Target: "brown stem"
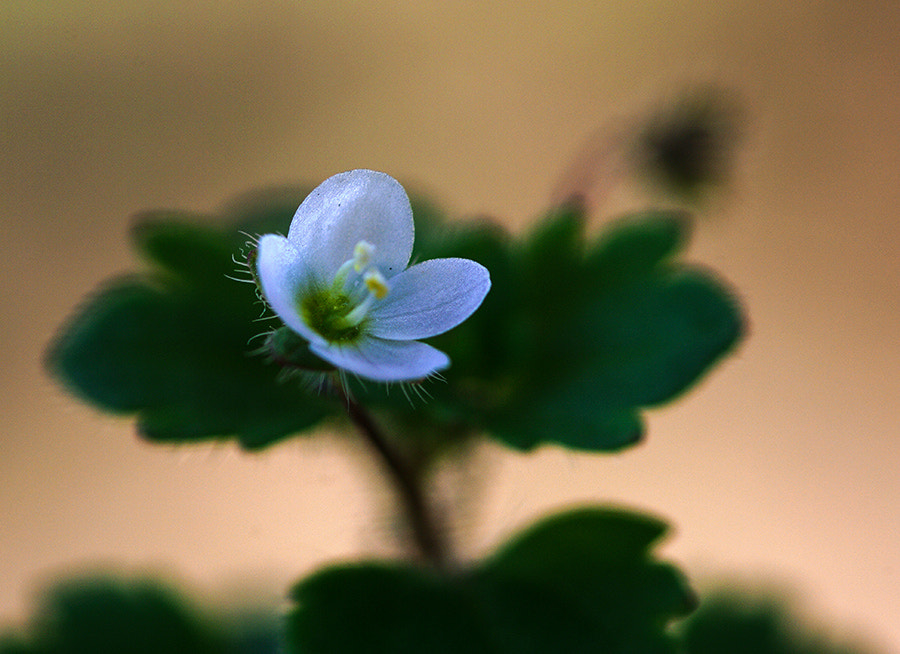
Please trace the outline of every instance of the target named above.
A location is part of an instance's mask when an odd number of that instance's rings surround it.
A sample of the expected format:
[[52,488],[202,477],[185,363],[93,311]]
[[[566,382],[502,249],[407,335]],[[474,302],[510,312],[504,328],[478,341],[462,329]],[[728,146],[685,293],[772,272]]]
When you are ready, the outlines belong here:
[[388,439],[384,436],[367,411],[346,393],[342,392],[348,415],[380,457],[395,486],[406,514],[415,544],[419,552],[426,561],[438,569],[446,569],[449,565],[449,552],[436,516],[428,505],[420,477],[416,471]]

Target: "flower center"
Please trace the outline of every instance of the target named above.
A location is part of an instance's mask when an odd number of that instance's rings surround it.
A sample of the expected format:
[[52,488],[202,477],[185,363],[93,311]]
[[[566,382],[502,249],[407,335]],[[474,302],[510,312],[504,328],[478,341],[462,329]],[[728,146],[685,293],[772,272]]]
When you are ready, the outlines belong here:
[[365,241],[359,241],[354,248],[353,257],[342,264],[336,272],[331,286],[320,289],[312,289],[300,299],[301,314],[306,324],[328,341],[335,343],[349,343],[357,340],[364,332],[368,313],[375,302],[384,299],[390,291],[387,281],[371,262],[375,247]]

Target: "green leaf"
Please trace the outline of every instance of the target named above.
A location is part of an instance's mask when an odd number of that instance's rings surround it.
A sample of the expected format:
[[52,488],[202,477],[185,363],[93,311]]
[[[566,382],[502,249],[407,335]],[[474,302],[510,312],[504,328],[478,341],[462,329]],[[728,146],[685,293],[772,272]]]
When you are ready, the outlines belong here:
[[175,275],[183,280],[202,280],[208,284],[214,284],[219,281],[224,270],[233,269],[234,265],[228,265],[233,255],[232,240],[203,222],[179,212],[152,212],[141,215],[132,229],[133,246],[137,253],[156,265],[160,271]]
[[428,653],[441,654],[495,652],[464,583],[426,570],[398,564],[365,563],[327,569],[316,574],[297,585],[291,595],[297,606],[288,619],[288,641],[292,652],[307,654],[355,653],[384,654]]
[[739,587],[731,587],[714,592],[703,600],[698,610],[677,626],[677,633],[682,642],[682,651],[686,654],[862,654],[871,650],[859,646],[831,641],[829,634],[839,632],[833,620],[827,625],[811,624],[807,616],[803,616],[776,596],[767,596]]
[[234,204],[219,224],[191,215],[168,212],[145,214],[133,231],[135,248],[154,266],[148,272],[117,278],[90,299],[63,329],[46,357],[50,370],[80,396],[108,411],[137,414],[138,427],[143,436],[156,441],[187,442],[213,438],[236,437],[244,448],[258,448],[314,426],[337,408],[295,382],[286,384],[279,376],[279,369],[253,353],[255,338],[270,328],[271,322],[258,322],[263,309],[252,284],[235,281],[237,264],[249,236],[258,229],[286,229],[297,202],[266,195]]
[[688,221],[682,212],[651,212],[625,217],[609,227],[593,244],[586,244],[578,217],[560,211],[529,239],[519,259],[521,282],[511,289],[494,287],[491,292],[519,298],[506,325],[519,350],[518,366],[496,384],[497,404],[486,416],[490,432],[514,448],[527,449],[549,442],[586,450],[613,451],[636,443],[644,432],[640,410],[672,399],[692,385],[741,338],[743,327],[741,312],[731,291],[709,271],[676,262],[675,257],[686,240]]
[[489,564],[490,569],[503,571],[508,574],[548,574],[554,577],[558,572],[547,568],[548,564],[567,569],[579,566],[581,561],[594,558],[615,565],[646,558],[650,548],[664,536],[668,529],[665,523],[657,518],[616,508],[596,507],[584,507],[570,510],[544,519],[521,534],[514,537],[495,553]]
[[474,570],[457,573],[440,573],[402,564],[368,563],[328,568],[299,583],[291,594],[296,604],[287,621],[291,651],[313,654],[356,652],[403,654],[412,652],[520,654],[552,652],[603,652],[609,654],[669,654],[675,651],[672,640],[664,633],[668,622],[693,608],[693,597],[676,569],[652,559],[649,549],[665,530],[665,525],[655,519],[619,510],[588,508],[555,516],[527,530]]
[[601,404],[618,407],[654,405],[671,399],[694,381],[734,343],[741,333],[742,323],[733,297],[710,275],[699,270],[674,266],[661,268],[655,276],[626,286],[618,292],[599,297],[585,307],[581,326],[574,322],[574,329],[594,332],[584,342],[585,369],[578,381],[590,386]]
[[585,651],[620,652],[674,652],[673,642],[665,633],[666,624],[690,612],[695,606],[694,596],[676,569],[651,557],[650,548],[666,531],[665,525],[654,518],[618,509],[590,507],[574,510],[548,518],[515,538],[484,564],[481,577],[488,580],[516,581],[520,585],[542,590],[546,595],[564,598],[576,615],[582,615],[583,638],[593,643],[593,648]]
[[34,617],[27,636],[0,643],[0,654],[119,654],[125,652],[136,654],[225,654],[230,650],[221,636],[198,616],[192,607],[168,588],[151,581],[126,582],[108,577],[87,577],[58,583],[43,598],[43,604]]
[[602,287],[613,287],[650,271],[665,259],[676,254],[686,244],[691,224],[688,214],[678,211],[652,211],[622,218],[601,235],[588,254],[585,262],[586,274],[592,278],[595,284]]

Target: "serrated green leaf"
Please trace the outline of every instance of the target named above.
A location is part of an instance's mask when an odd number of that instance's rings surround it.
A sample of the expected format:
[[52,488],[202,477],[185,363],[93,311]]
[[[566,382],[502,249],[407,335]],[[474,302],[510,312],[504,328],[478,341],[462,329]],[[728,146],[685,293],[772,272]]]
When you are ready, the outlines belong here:
[[741,338],[743,323],[738,305],[730,291],[708,271],[678,263],[674,258],[687,237],[687,219],[681,212],[650,212],[627,217],[611,225],[591,247],[584,244],[579,221],[563,211],[530,238],[519,265],[522,282],[507,290],[494,285],[493,293],[519,298],[506,325],[512,341],[519,347],[518,366],[512,366],[507,376],[495,378],[496,406],[486,416],[490,432],[505,443],[523,450],[548,442],[594,451],[613,451],[637,443],[643,432],[641,409],[672,399],[691,385]]
[[582,509],[548,519],[527,531],[471,572],[441,573],[401,564],[371,563],[334,567],[317,573],[296,585],[292,595],[297,605],[288,618],[289,641],[295,653],[314,654],[357,652],[402,654],[424,652],[514,654],[554,652],[603,652],[607,654],[672,654],[673,642],[665,633],[667,622],[692,608],[692,596],[675,569],[652,558],[649,549],[666,528],[659,520],[619,510]]
[[517,571],[534,575],[538,569],[548,573],[547,564],[569,567],[578,565],[581,560],[594,558],[612,564],[646,558],[652,545],[662,538],[668,529],[665,523],[654,517],[617,508],[595,507],[581,507],[548,517],[512,538],[495,553],[488,565],[493,569],[516,575]]
[[743,323],[734,298],[713,276],[698,269],[665,266],[659,269],[656,275],[626,286],[613,293],[602,295],[586,305],[580,326],[576,320],[573,328],[586,334],[591,330],[591,337],[584,339],[585,368],[574,378],[588,387],[601,405],[617,408],[624,407],[651,406],[671,399],[690,385],[736,342],[742,333]]
[[683,211],[655,211],[631,215],[614,222],[590,244],[584,236],[584,220],[575,207],[557,210],[519,243],[497,227],[481,223],[457,224],[449,232],[424,220],[421,259],[461,255],[480,261],[491,271],[493,289],[477,312],[462,325],[430,342],[450,355],[452,366],[445,374],[448,383],[427,385],[428,401],[412,409],[401,395],[367,394],[367,399],[390,410],[393,424],[407,424],[406,433],[430,432],[441,436],[449,424],[453,434],[487,431],[497,439],[518,449],[529,449],[549,442],[579,449],[610,452],[636,444],[643,434],[642,409],[676,397],[693,383],[740,338],[743,322],[736,302],[725,286],[704,269],[679,264],[676,257],[688,238],[689,222]]
[[492,433],[506,443],[518,449],[528,450],[546,443],[556,443],[578,450],[612,452],[637,444],[643,438],[644,426],[637,410],[622,409],[618,411],[606,407],[599,409],[594,405],[597,399],[592,390],[575,381],[544,390],[542,396],[531,401],[492,423]]
[[521,301],[531,309],[548,315],[553,307],[568,304],[570,294],[574,300],[581,285],[585,241],[584,236],[585,218],[582,212],[574,208],[562,208],[538,224],[524,242],[519,258],[518,280]]
[[155,264],[151,272],[115,279],[88,301],[63,330],[47,355],[49,369],[81,397],[109,411],[136,414],[139,431],[152,441],[187,442],[213,438],[236,437],[245,448],[261,448],[289,435],[309,429],[336,408],[296,383],[282,383],[278,368],[253,355],[253,338],[266,331],[267,325],[257,321],[263,311],[252,284],[235,281],[235,258],[256,227],[276,222],[287,228],[292,211],[264,197],[251,204],[235,205],[233,221],[223,224],[196,221],[196,217],[168,212],[147,214],[133,231],[136,249]]
[[666,624],[690,612],[695,604],[695,598],[676,569],[653,558],[649,549],[665,532],[665,525],[654,518],[621,510],[591,507],[578,509],[546,519],[516,537],[483,565],[479,577],[490,582],[515,580],[536,589],[545,589],[546,595],[564,598],[575,614],[589,619],[580,621],[584,637],[591,636],[593,647],[584,651],[613,652],[675,652],[674,642],[666,635]]

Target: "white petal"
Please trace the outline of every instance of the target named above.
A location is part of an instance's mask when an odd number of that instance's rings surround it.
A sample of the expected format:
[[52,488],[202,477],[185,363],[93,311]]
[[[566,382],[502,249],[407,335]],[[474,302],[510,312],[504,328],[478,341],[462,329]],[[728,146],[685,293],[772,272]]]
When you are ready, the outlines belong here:
[[287,239],[277,235],[269,234],[260,238],[257,248],[257,259],[256,263],[259,281],[265,299],[281,320],[294,331],[311,341],[321,341],[321,337],[310,329],[303,321],[300,313],[297,299],[310,284],[309,273],[300,255]]
[[407,195],[399,183],[387,174],[368,170],[354,170],[336,175],[326,180],[307,197],[297,210],[290,227],[288,238],[301,255],[320,283],[329,283],[340,265],[354,256],[354,247],[362,240],[374,245],[373,261],[387,278],[401,272],[408,263],[413,248],[414,230],[412,210]]
[[392,341],[367,337],[351,345],[325,344],[312,344],[311,348],[317,355],[338,367],[370,380],[387,382],[396,381],[412,381],[422,379],[437,371],[448,367],[450,362],[446,354],[426,344],[414,341]]
[[410,340],[434,336],[449,330],[467,319],[480,305],[490,288],[491,283],[488,270],[476,262],[466,259],[438,259],[423,262],[408,269],[391,280],[391,290],[384,300],[376,303],[370,312],[370,333],[377,337],[400,340]]

